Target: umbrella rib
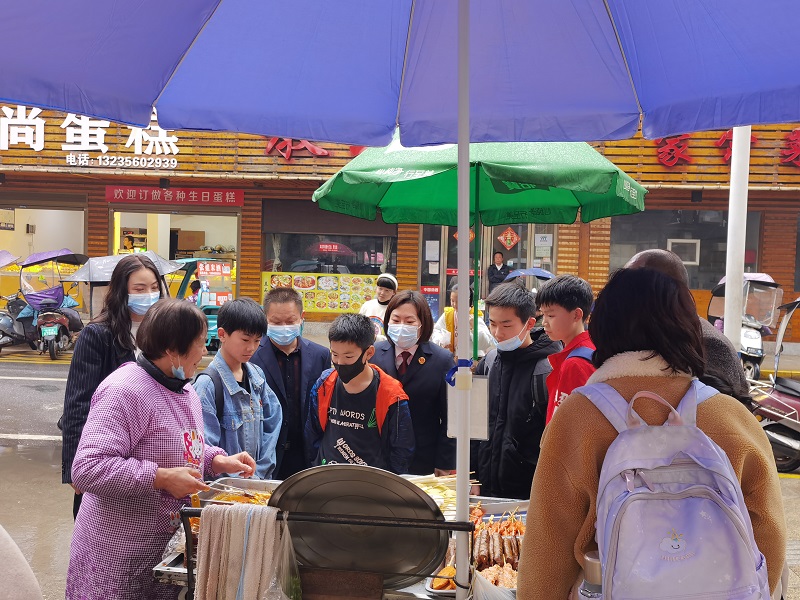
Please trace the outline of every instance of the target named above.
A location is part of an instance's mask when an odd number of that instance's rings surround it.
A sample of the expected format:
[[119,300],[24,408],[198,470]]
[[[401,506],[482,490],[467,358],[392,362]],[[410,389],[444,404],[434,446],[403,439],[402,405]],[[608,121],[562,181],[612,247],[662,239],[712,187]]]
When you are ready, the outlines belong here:
[[408,35],[407,33],[401,76],[399,93],[396,113],[395,118],[395,124],[396,128],[399,128],[399,115],[402,102],[404,82],[406,73],[407,62],[411,36],[411,32],[415,10],[416,0],[412,0],[411,10],[409,16]]
[[632,75],[617,27],[607,0],[602,0],[605,7],[617,41],[618,45],[626,70],[639,113],[643,118],[643,111],[633,79]]
[[210,13],[208,17],[193,39],[190,45],[186,49],[173,69],[164,85],[162,87],[153,103],[153,107],[156,107],[159,100],[175,75],[180,66],[201,35],[213,16],[217,11],[224,0],[219,0],[214,10]]

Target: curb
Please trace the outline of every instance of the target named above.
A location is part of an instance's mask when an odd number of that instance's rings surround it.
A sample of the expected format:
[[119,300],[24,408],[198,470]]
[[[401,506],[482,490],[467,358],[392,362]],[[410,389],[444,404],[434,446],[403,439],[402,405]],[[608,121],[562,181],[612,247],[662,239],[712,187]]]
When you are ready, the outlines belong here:
[[[800,370],[786,370],[780,369],[777,376],[779,377],[793,379],[800,379]],[[774,369],[762,369],[761,374],[761,379],[768,379],[770,375],[774,374]]]

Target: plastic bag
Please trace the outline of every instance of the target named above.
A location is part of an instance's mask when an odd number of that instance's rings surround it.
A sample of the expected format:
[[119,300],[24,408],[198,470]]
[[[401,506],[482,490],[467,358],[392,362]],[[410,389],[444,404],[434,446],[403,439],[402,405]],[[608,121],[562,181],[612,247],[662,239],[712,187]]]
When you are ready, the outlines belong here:
[[281,527],[281,535],[280,546],[275,577],[261,600],[302,600],[302,592],[299,571],[289,528],[285,518],[289,516],[286,512]]
[[516,596],[516,591],[507,588],[496,586],[480,575],[477,571],[473,571],[472,582],[472,600],[515,600]]

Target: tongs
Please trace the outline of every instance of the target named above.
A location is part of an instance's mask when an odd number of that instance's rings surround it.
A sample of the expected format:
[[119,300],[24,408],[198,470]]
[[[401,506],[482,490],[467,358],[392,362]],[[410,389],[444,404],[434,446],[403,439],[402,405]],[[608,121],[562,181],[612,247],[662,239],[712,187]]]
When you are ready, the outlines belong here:
[[240,495],[250,498],[256,498],[257,496],[250,491],[245,489],[221,483],[217,481],[210,482],[206,482],[212,489],[216,489],[221,491],[234,493]]

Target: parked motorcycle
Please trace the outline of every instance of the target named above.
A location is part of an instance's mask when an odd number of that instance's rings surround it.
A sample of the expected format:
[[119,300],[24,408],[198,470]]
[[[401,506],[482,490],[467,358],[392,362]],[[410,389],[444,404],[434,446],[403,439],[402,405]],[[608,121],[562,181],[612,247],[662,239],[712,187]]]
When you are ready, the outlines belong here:
[[89,259],[86,255],[74,253],[66,248],[60,250],[33,254],[20,263],[20,291],[31,311],[23,310],[17,318],[21,319],[29,314],[35,324],[33,343],[40,353],[48,353],[51,359],[55,360],[60,353],[70,348],[73,341],[73,333],[82,329],[82,323],[77,313],[68,306],[66,302],[76,303],[70,299],[61,281],[69,273],[62,273],[65,265],[80,266]]
[[[770,377],[770,383],[750,380],[752,401],[751,410],[764,430],[772,447],[778,471],[788,473],[800,468],[800,382],[775,375]],[[782,343],[788,325],[795,311],[800,305],[800,298],[778,308],[785,311],[779,327],[776,339],[775,364],[775,372],[777,375],[782,351]]]
[[[773,278],[763,273],[744,273],[743,296],[741,320],[741,360],[748,379],[759,380],[764,354],[762,340],[763,335],[771,334],[770,328],[777,324],[779,315],[778,308],[782,301],[783,291]],[[713,289],[707,312],[709,322],[719,327],[726,316],[724,312],[726,289],[725,276]]]
[[16,293],[8,296],[1,297],[6,303],[6,311],[0,311],[0,350],[5,347],[14,345],[25,344],[29,345],[32,349],[36,349],[36,345],[34,341],[37,335],[36,329],[33,324],[33,317],[23,318],[19,318],[20,313],[28,306]]

